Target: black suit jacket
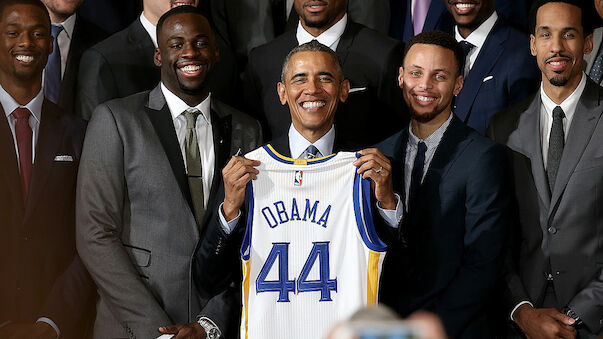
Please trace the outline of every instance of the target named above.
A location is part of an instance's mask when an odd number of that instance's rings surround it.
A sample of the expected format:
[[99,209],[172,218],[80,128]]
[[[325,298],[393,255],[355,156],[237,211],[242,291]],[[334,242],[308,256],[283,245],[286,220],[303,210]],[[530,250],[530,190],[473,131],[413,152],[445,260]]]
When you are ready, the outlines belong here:
[[[85,122],[74,116],[62,113],[56,105],[45,100],[43,104],[35,157],[27,202],[23,202],[18,164],[12,134],[3,110],[0,105],[0,114],[3,120],[0,124],[0,192],[0,246],[0,268],[3,272],[0,284],[0,323],[7,321],[34,323],[39,317],[47,317],[57,324],[62,333],[60,338],[78,338],[85,333],[84,316],[90,314],[90,302],[94,295],[94,284],[76,254],[74,233],[75,227],[75,185],[85,128]],[[71,161],[59,161],[56,156],[71,156]]]
[[62,78],[60,95],[58,104],[65,112],[74,113],[76,102],[78,73],[80,68],[80,62],[83,52],[109,35],[100,28],[80,16],[76,16],[76,20],[68,54],[65,71]]
[[[347,140],[353,140],[361,146],[371,145],[400,129],[408,117],[397,82],[398,69],[402,62],[402,44],[379,33],[349,20],[338,45],[336,51],[342,65],[345,78],[349,79],[352,89],[345,103],[340,104],[335,120],[335,124],[341,137]],[[286,134],[291,122],[288,106],[281,104],[277,93],[277,84],[280,80],[282,64],[289,51],[298,45],[295,29],[285,33],[269,43],[254,49],[250,54],[244,81],[245,100],[250,110],[262,124],[266,140]]]
[[[380,301],[390,306],[404,317],[419,309],[427,310],[438,314],[450,338],[492,338],[483,312],[487,305],[486,300],[497,278],[501,272],[499,263],[507,226],[510,198],[505,179],[505,161],[503,149],[466,126],[454,116],[438,146],[418,192],[398,230],[403,230],[406,246],[400,239],[389,246],[384,265],[380,293]],[[404,192],[404,167],[406,148],[409,134],[407,128],[376,146],[393,160],[395,192]]]

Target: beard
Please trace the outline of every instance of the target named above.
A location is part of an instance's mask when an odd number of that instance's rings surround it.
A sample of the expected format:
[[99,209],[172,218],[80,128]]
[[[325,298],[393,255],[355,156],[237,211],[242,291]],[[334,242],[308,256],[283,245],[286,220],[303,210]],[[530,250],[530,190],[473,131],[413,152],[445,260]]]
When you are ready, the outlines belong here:
[[305,16],[303,16],[303,21],[305,22],[306,26],[313,28],[322,28],[326,27],[329,23],[330,19],[327,15],[323,18],[316,19],[314,20],[310,19]]
[[562,87],[566,85],[568,83],[569,79],[569,77],[567,76],[557,75],[548,79],[549,83],[554,86],[558,87]]
[[443,110],[438,107],[434,108],[431,112],[420,114],[411,106],[409,108],[411,121],[412,120],[414,120],[420,123],[425,123],[429,122],[439,115]]

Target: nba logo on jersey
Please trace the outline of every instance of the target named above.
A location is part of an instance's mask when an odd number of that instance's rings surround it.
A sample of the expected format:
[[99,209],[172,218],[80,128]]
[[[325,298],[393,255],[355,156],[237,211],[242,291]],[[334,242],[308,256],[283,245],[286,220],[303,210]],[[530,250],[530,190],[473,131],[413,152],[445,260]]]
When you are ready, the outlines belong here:
[[294,186],[302,186],[303,172],[304,171],[297,171],[297,170],[295,171]]

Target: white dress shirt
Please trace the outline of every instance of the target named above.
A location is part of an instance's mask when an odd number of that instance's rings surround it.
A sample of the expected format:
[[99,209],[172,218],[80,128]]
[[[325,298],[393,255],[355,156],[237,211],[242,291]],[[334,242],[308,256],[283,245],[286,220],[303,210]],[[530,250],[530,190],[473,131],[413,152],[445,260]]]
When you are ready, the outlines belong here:
[[[201,113],[196,120],[196,124],[195,129],[198,142],[202,168],[202,175],[204,199],[204,204],[207,208],[214,173],[215,163],[215,158],[213,138],[213,133],[211,123],[211,93],[206,99],[193,108],[198,109]],[[187,128],[186,117],[182,114],[191,107],[170,91],[161,83],[160,87],[165,98],[172,117],[183,160],[186,168],[185,140]]]
[[298,25],[296,35],[297,40],[299,45],[309,42],[313,40],[318,40],[321,44],[325,45],[334,51],[337,49],[338,44],[347,24],[348,17],[346,13],[340,20],[328,29],[321,34],[319,36],[315,37],[306,31],[303,27],[299,21]]
[[140,20],[144,29],[146,30],[153,43],[156,49],[158,47],[156,30],[156,26],[151,23],[145,16],[143,11],[140,16]]
[[471,50],[468,54],[465,63],[465,70],[464,74],[469,73],[477,58],[482,47],[495,24],[498,18],[497,12],[493,12],[491,16],[485,21],[466,38],[462,37],[459,32],[458,26],[455,26],[455,39],[459,42],[464,40],[470,43],[475,46]]

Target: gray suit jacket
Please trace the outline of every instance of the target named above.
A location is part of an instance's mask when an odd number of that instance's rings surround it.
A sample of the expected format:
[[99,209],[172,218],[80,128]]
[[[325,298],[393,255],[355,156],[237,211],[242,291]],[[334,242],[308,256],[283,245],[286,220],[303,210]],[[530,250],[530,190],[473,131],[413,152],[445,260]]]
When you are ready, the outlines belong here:
[[[239,307],[238,300],[226,300],[222,294],[209,300],[194,286],[191,268],[196,246],[201,236],[192,212],[190,195],[184,164],[170,113],[159,86],[155,89],[101,104],[93,114],[85,140],[77,186],[77,247],[82,259],[98,287],[100,296],[94,332],[94,338],[154,338],[159,335],[157,328],[162,325],[193,322],[203,309],[202,315],[210,317],[223,331],[227,326],[225,317],[229,307]],[[219,174],[229,157],[239,149],[245,152],[256,148],[261,142],[260,128],[258,122],[212,98],[212,125],[216,162],[209,206],[213,206]]]
[[603,186],[603,88],[588,79],[586,87],[580,98],[567,137],[553,193],[549,193],[547,178],[543,163],[539,129],[539,121],[541,102],[539,94],[527,101],[494,116],[488,131],[489,135],[509,148],[513,167],[519,222],[514,225],[514,235],[511,242],[513,255],[509,257],[506,277],[508,306],[512,307],[522,301],[531,301],[535,307],[540,307],[547,282],[545,273],[551,272],[559,310],[568,305],[583,319],[587,327],[585,331],[591,335],[603,333],[603,244],[602,240],[603,230],[603,196],[600,191]]
[[[584,55],[584,59],[585,63],[584,62],[585,70],[586,74],[589,74],[591,70],[596,58],[603,39],[603,27],[598,27],[593,32],[593,51],[589,54]],[[598,84],[603,85],[603,80]]]

